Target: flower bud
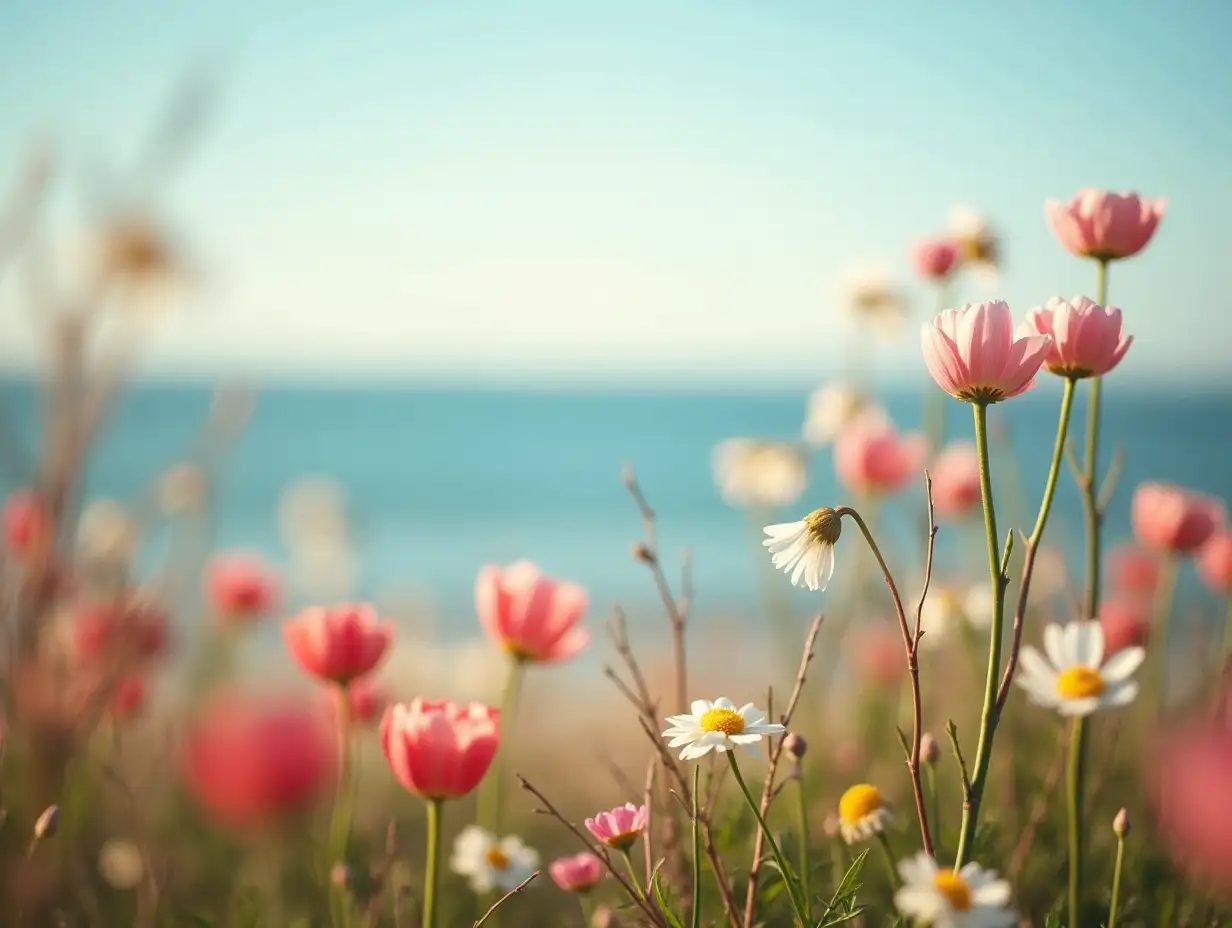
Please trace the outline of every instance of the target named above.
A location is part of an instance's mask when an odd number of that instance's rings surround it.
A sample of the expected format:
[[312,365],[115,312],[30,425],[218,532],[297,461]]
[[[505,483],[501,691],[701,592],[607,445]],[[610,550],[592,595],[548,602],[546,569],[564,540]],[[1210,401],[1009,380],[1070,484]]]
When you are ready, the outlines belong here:
[[344,889],[349,888],[351,881],[351,871],[347,864],[343,862],[338,862],[333,865],[330,872],[330,881],[333,886]]
[[930,765],[934,764],[939,760],[940,750],[938,743],[931,733],[925,732],[921,737],[919,754],[921,761]]
[[36,841],[54,836],[58,830],[60,813],[57,805],[53,804],[45,809],[38,818],[34,826],[34,837]]
[[808,514],[803,520],[813,536],[824,544],[833,545],[839,540],[841,533],[841,517],[833,508],[823,507]]
[[783,744],[783,748],[787,755],[793,760],[797,762],[801,761],[807,751],[808,746],[806,740],[800,735],[794,732],[790,732],[785,737]]
[[618,928],[618,924],[612,910],[606,906],[598,906],[595,910],[590,922],[591,928]]
[[645,543],[639,542],[635,542],[632,546],[632,553],[635,559],[641,562],[652,566],[657,560],[655,553]]
[[1113,830],[1115,835],[1120,838],[1124,838],[1131,830],[1131,824],[1128,812],[1126,808],[1122,807],[1116,814],[1113,820]]

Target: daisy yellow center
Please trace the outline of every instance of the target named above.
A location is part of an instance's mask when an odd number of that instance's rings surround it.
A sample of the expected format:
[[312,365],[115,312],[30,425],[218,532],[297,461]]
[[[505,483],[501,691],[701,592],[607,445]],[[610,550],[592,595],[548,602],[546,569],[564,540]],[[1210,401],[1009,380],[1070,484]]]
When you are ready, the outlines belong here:
[[740,713],[732,709],[720,707],[716,707],[708,710],[702,714],[699,724],[702,729],[707,732],[720,732],[728,736],[741,734],[744,730],[745,724],[744,720]]
[[487,851],[485,856],[487,861],[493,868],[503,871],[509,867],[510,861],[507,855],[498,847],[493,847]]
[[880,809],[883,804],[883,798],[880,792],[876,787],[869,784],[858,784],[848,789],[839,800],[839,814],[841,819],[848,824],[854,824]]
[[952,869],[940,869],[933,878],[934,886],[938,893],[944,897],[952,910],[957,911],[967,911],[971,909],[973,904],[972,892],[970,887],[964,879]]
[[1105,689],[1104,680],[1098,671],[1085,666],[1073,666],[1059,673],[1056,684],[1058,694],[1067,699],[1082,699],[1100,695]]

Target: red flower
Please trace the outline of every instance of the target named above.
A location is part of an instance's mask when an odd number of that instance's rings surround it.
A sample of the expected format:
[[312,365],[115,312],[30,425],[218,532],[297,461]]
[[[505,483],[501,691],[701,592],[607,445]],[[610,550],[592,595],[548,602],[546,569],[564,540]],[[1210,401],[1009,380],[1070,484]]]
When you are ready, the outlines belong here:
[[284,640],[290,653],[305,671],[325,681],[346,684],[371,671],[382,659],[392,639],[394,629],[391,625],[377,622],[375,610],[371,606],[346,604],[332,607],[312,607],[304,610],[295,618],[284,623]]

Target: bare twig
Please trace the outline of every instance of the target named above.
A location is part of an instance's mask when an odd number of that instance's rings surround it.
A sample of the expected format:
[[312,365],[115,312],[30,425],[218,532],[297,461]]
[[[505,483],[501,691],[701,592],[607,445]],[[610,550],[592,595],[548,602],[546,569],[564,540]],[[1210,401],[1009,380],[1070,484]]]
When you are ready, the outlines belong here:
[[537,870],[528,877],[517,886],[501,897],[475,922],[473,928],[480,928],[497,909],[504,903],[512,897],[520,892],[530,883],[540,875],[540,871]]
[[652,868],[653,854],[653,828],[655,821],[653,794],[655,779],[655,773],[657,765],[656,758],[652,756],[647,765],[643,794],[643,802],[646,812],[646,825],[643,835],[643,847],[645,862],[645,869],[647,883],[646,887],[649,892],[653,882],[653,872]]
[[946,730],[959,768],[962,791],[965,806],[970,805],[971,791],[971,782],[967,766],[958,738],[956,726],[952,719],[947,719]]
[[[814,646],[824,618],[823,614],[818,614],[814,619],[806,636],[800,664],[787,706],[780,720],[781,725],[788,726],[800,699],[807,674],[808,667],[814,656]],[[743,924],[744,928],[751,928],[755,914],[759,875],[762,862],[765,834],[759,826],[756,834],[747,888]],[[776,741],[771,749],[760,804],[760,815],[764,819],[776,794],[774,783],[777,768],[787,735],[786,733]]]
[[1099,490],[1097,506],[1101,514],[1106,513],[1123,472],[1125,457],[1123,444],[1119,443],[1115,447],[1109,466]]

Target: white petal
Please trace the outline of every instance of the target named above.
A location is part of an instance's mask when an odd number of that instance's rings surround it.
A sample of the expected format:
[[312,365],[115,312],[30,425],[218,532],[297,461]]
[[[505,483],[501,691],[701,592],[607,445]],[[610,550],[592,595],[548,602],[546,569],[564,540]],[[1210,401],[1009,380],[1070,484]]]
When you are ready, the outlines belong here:
[[1145,657],[1145,650],[1140,647],[1131,647],[1118,652],[1108,659],[1101,669],[1101,675],[1107,684],[1118,683],[1126,680],[1133,675],[1142,663]]
[[690,710],[695,720],[700,718],[704,713],[714,707],[714,704],[707,700],[703,699],[698,699],[691,702]]
[[784,733],[786,730],[784,725],[777,723],[759,723],[746,726],[745,733],[763,735],[771,735]]
[[807,550],[802,557],[801,556],[795,565],[791,575],[791,583],[795,586],[799,586],[802,575],[804,574],[809,562]]
[[1102,694],[1100,699],[1101,707],[1111,708],[1123,706],[1133,701],[1139,693],[1139,683],[1131,680],[1122,682],[1115,686],[1111,687]]
[[734,703],[728,697],[720,697],[715,700],[713,706],[716,708],[728,709],[734,711],[738,711]]
[[667,744],[668,748],[676,748],[688,743],[695,742],[700,735],[691,733],[677,735]]
[[1083,621],[1071,623],[1072,632],[1070,633],[1074,644],[1074,657],[1076,662],[1093,669],[1099,669],[1104,657],[1104,639],[1102,627],[1098,621]]
[[1034,647],[1024,646],[1020,654],[1020,672],[1025,672],[1026,675],[1042,681],[1049,681],[1054,687],[1057,675],[1054,669]]
[[1100,697],[1087,697],[1079,699],[1063,699],[1058,701],[1056,705],[1057,711],[1062,715],[1068,717],[1084,717],[1091,714],[1100,707]]
[[796,521],[796,522],[772,524],[764,527],[763,532],[772,539],[788,537],[795,537],[804,533],[806,529],[805,521]]
[[1044,630],[1044,640],[1045,652],[1049,660],[1055,668],[1059,668],[1071,666],[1073,662],[1063,647],[1064,636],[1062,626],[1055,623],[1049,623]]
[[1011,895],[1011,888],[1008,882],[1003,880],[996,880],[985,885],[973,887],[972,900],[977,905],[1003,907],[1009,903]]
[[894,902],[899,911],[905,914],[913,916],[921,922],[926,924],[932,922],[945,910],[945,904],[934,889],[917,886],[907,886],[898,890],[894,896]]
[[822,559],[818,574],[819,580],[818,590],[825,590],[832,578],[835,570],[835,554],[833,545],[822,545]]
[[763,735],[759,733],[743,733],[729,736],[729,740],[733,743],[743,745],[752,744],[761,740]]

